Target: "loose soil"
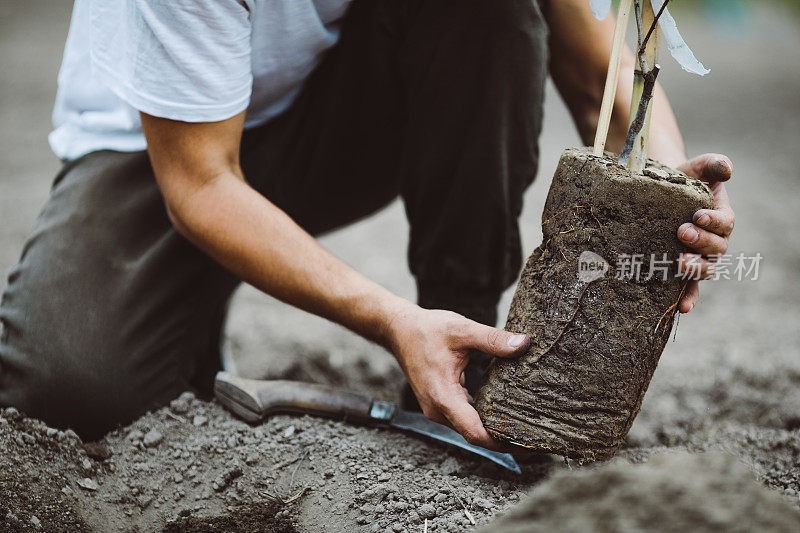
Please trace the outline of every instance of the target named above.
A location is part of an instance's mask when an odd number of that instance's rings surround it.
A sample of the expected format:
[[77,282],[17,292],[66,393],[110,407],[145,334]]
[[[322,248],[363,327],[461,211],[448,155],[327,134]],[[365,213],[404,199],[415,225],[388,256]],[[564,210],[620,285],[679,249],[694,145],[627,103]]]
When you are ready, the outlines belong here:
[[27,531],[36,523],[45,531],[149,532],[155,531],[252,531],[255,523],[264,531],[402,531],[419,529],[427,518],[430,531],[462,531],[471,526],[461,501],[479,524],[518,501],[530,484],[547,476],[558,463],[547,456],[524,465],[525,479],[477,458],[393,431],[356,427],[334,421],[307,417],[276,416],[255,427],[235,419],[218,404],[201,401],[187,392],[168,407],[142,417],[130,426],[113,431],[103,441],[86,446],[71,432],[60,432],[10,409],[0,410],[0,490],[3,495],[0,531]]
[[643,465],[618,462],[598,469],[585,469],[580,472],[560,472],[536,489],[532,495],[502,518],[483,529],[482,533],[581,532],[597,530],[607,531],[692,532],[696,533],[769,531],[787,533],[797,531],[800,513],[779,496],[755,482],[752,473],[731,456],[718,453],[693,454],[683,453],[666,453]]
[[[475,404],[488,431],[497,438],[532,450],[555,453],[584,461],[609,459],[624,442],[671,332],[679,299],[689,281],[677,277],[678,254],[689,251],[677,238],[675,229],[700,209],[713,207],[713,199],[706,184],[652,161],[641,175],[631,173],[609,156],[595,157],[589,149],[565,149],[553,179],[542,217],[543,242],[530,257],[522,273],[504,329],[528,333],[533,340],[531,348],[519,358],[494,360]],[[578,271],[587,254],[608,270]],[[651,271],[650,257],[660,261]]]
[[[11,409],[0,410],[0,531],[148,532],[152,531],[377,532],[421,531],[427,519],[428,531],[462,532],[487,523],[514,506],[532,488],[536,499],[546,498],[554,514],[531,512],[530,502],[519,510],[534,524],[552,526],[554,517],[573,516],[567,524],[596,523],[611,514],[622,524],[628,515],[641,521],[662,519],[664,515],[689,516],[688,520],[715,520],[718,515],[736,517],[755,503],[780,507],[772,530],[780,531],[788,516],[800,522],[796,509],[800,487],[800,436],[797,431],[775,430],[755,432],[732,428],[682,447],[680,467],[663,457],[677,454],[675,450],[659,446],[623,449],[614,464],[577,468],[548,454],[521,459],[521,477],[465,453],[389,430],[355,427],[335,421],[306,417],[277,416],[256,427],[240,422],[215,403],[200,401],[188,392],[164,408],[115,431],[98,443],[82,443],[74,433],[50,428]],[[708,449],[727,450],[725,461],[701,452]],[[754,486],[742,490],[745,476]],[[687,496],[665,498],[665,494]]]

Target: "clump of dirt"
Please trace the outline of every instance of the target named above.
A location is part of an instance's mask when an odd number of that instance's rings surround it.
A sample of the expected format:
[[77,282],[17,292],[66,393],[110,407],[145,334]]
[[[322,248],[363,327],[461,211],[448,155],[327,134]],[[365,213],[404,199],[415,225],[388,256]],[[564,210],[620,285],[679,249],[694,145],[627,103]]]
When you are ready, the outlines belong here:
[[87,456],[77,435],[71,431],[65,432],[49,428],[42,422],[26,418],[14,408],[0,410],[0,505],[0,531],[9,532],[25,531],[72,532],[89,532],[89,528],[76,511],[75,504],[75,494],[98,467],[97,463]]
[[752,474],[732,456],[716,453],[693,454],[669,453],[655,458],[645,465],[634,465],[619,461],[579,472],[560,472],[535,490],[534,494],[501,519],[481,531],[485,533],[504,533],[546,531],[617,531],[692,532],[751,531],[794,532],[800,522],[800,513],[782,497],[757,483]]
[[[554,453],[583,461],[610,459],[624,442],[671,331],[679,300],[688,281],[677,277],[677,257],[688,249],[676,238],[675,229],[698,209],[713,207],[713,199],[706,185],[652,161],[642,175],[633,174],[609,157],[596,157],[587,149],[566,149],[554,176],[543,214],[543,242],[528,260],[516,290],[505,329],[526,332],[534,339],[531,348],[518,359],[495,359],[475,403],[487,430],[499,439],[537,451]],[[594,269],[583,270],[590,261]]]
[[279,513],[283,510],[280,502],[276,500],[272,505],[262,505],[239,508],[227,515],[201,519],[188,516],[182,516],[175,520],[168,523],[163,530],[164,533],[216,533],[220,532],[233,533],[295,533],[296,529],[291,521]]

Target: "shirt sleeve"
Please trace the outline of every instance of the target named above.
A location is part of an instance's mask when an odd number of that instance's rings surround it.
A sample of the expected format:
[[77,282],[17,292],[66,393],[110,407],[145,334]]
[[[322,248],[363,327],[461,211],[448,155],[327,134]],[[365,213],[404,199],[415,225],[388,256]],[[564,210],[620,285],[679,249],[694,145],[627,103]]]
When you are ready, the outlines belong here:
[[253,80],[251,66],[251,16],[245,0],[92,0],[91,27],[91,58],[93,73],[122,99],[137,110],[155,116],[189,122],[211,122],[227,119],[246,109],[249,103]]

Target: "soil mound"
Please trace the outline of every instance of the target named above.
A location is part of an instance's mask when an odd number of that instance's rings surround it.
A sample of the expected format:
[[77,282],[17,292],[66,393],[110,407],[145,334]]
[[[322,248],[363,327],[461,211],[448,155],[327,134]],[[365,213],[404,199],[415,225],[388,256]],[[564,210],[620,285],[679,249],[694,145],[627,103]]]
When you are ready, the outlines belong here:
[[671,453],[654,458],[642,466],[620,461],[594,469],[586,469],[580,472],[561,472],[537,488],[532,496],[502,518],[481,531],[485,533],[508,533],[546,531],[583,532],[587,531],[714,532],[722,531],[739,532],[763,531],[778,532],[795,532],[800,524],[800,513],[782,497],[756,482],[752,473],[731,456],[718,453]]

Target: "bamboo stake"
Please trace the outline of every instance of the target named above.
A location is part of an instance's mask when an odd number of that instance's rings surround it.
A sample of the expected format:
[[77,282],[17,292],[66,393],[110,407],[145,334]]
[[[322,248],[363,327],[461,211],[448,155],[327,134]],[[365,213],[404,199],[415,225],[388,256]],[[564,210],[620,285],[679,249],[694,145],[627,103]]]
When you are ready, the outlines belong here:
[[594,144],[594,154],[599,156],[603,154],[607,138],[618,82],[624,42],[633,0],[621,0],[618,12],[613,40],[612,48],[598,123]]
[[[629,124],[638,126],[637,115],[641,121],[640,104],[646,106],[646,112],[643,122],[634,140],[630,155],[626,161],[621,157],[621,162],[626,163],[627,168],[636,173],[641,173],[646,165],[647,155],[647,149],[652,111],[652,93],[654,89],[655,77],[658,72],[656,65],[658,57],[658,48],[660,43],[661,31],[650,0],[637,0],[637,4],[642,3],[641,12],[636,14],[638,35],[637,58],[637,67],[634,79],[634,83]],[[645,38],[644,30],[649,27]],[[663,12],[665,2],[659,15]],[[647,89],[648,94],[644,94]]]

